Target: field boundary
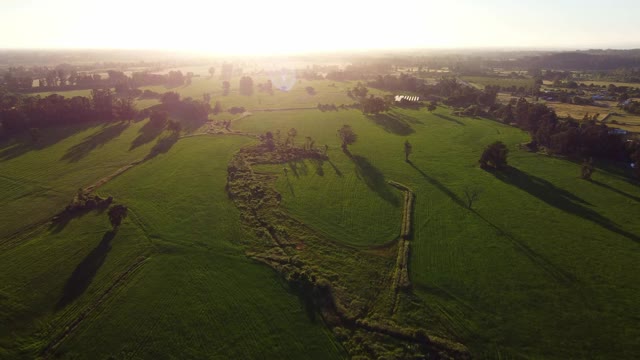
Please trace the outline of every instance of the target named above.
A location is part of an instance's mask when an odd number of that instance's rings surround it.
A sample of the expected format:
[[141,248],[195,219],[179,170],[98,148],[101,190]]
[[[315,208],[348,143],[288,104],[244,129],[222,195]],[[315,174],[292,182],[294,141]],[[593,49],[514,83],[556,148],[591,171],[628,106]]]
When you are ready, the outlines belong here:
[[91,313],[97,309],[107,298],[112,292],[125,283],[130,276],[144,265],[145,261],[149,259],[148,257],[141,256],[122,273],[118,277],[95,301],[84,310],[73,320],[66,326],[62,332],[55,336],[53,340],[42,350],[41,355],[46,359],[47,359],[54,354],[56,349],[61,345],[63,341],[71,335]]

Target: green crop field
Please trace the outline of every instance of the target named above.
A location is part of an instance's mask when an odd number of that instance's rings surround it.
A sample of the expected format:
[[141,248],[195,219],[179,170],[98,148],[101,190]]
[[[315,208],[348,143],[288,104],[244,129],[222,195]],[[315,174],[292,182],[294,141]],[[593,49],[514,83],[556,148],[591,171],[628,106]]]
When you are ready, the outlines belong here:
[[[297,177],[274,165],[270,170],[279,176],[276,185],[283,197],[283,205],[303,221],[338,239],[357,244],[384,242],[394,232],[393,207],[386,203],[387,191],[363,186],[376,177],[408,184],[416,193],[415,238],[410,267],[415,292],[427,305],[423,310],[407,305],[403,320],[415,323],[429,322],[438,333],[455,338],[468,345],[480,357],[588,357],[596,353],[606,357],[629,357],[639,349],[636,340],[640,333],[635,321],[640,314],[635,306],[640,294],[634,287],[638,272],[640,225],[634,215],[640,211],[640,189],[615,174],[600,170],[591,183],[579,180],[579,166],[566,161],[518,151],[514,145],[527,141],[527,135],[520,130],[487,120],[455,117],[442,107],[433,116],[423,111],[399,110],[392,112],[386,122],[377,122],[354,111],[333,114],[289,113],[267,120],[266,114],[238,120],[237,128],[257,130],[297,128],[300,134],[313,137],[320,144],[328,143],[330,161],[322,164],[307,163]],[[497,176],[478,169],[477,160],[485,145],[499,139],[510,145],[512,169],[506,175]],[[353,155],[364,157],[371,166],[370,175],[359,176],[358,164],[341,153],[335,131],[343,123],[351,124],[360,139],[349,149]],[[477,186],[482,191],[472,210],[466,209],[464,189]],[[407,138],[413,145],[412,164],[404,163],[402,145]]]
[[[176,91],[183,97],[200,98],[206,91],[226,107],[243,106],[252,114],[232,121],[231,130],[255,135],[278,131],[282,141],[291,127],[297,129],[296,146],[313,139],[315,148],[327,149],[328,158],[256,166],[250,171],[274,180],[279,206],[318,238],[297,228],[292,234],[307,244],[290,262],[303,260],[355,289],[336,288],[343,297],[366,294],[368,318],[384,318],[465,344],[475,358],[633,358],[639,351],[640,290],[637,285],[640,272],[640,187],[620,171],[598,166],[591,182],[579,179],[580,164],[517,149],[530,138],[522,130],[482,118],[459,117],[443,106],[432,112],[397,108],[371,117],[354,110],[319,112],[317,103],[351,104],[345,92],[354,82],[297,81],[292,90],[241,96],[233,79],[231,95],[221,96],[221,80],[198,77],[191,85],[177,88],[151,87],[155,92]],[[259,142],[253,137],[230,134],[183,137],[152,130],[145,121],[52,130],[38,146],[21,142],[0,144],[0,198],[2,202],[0,233],[0,358],[30,359],[38,356],[71,359],[118,358],[346,358],[342,332],[331,327],[276,271],[246,255],[249,250],[264,248],[278,254],[246,221],[247,212],[227,191],[230,162],[236,153]],[[404,194],[387,181],[405,184],[415,195],[409,270],[411,289],[398,293],[389,312],[386,297],[376,293],[394,260],[383,256],[400,234]],[[129,207],[129,214],[118,231],[112,233],[106,213],[94,210],[55,227],[46,221],[70,202],[78,188],[88,186],[150,153],[156,154],[107,182],[95,191]],[[494,174],[480,169],[477,161],[485,147],[498,139],[509,147],[509,169]],[[359,138],[343,153],[337,130],[348,123]],[[408,163],[404,161],[403,143],[408,140],[414,147]],[[465,192],[475,188],[480,194],[469,208]],[[182,128],[197,134],[199,124],[185,122]],[[330,240],[335,247],[312,243],[320,239]],[[365,308],[356,298],[346,307]],[[305,86],[314,86],[317,95],[308,95]],[[160,152],[152,150],[172,139]],[[233,119],[228,113],[215,118]]]

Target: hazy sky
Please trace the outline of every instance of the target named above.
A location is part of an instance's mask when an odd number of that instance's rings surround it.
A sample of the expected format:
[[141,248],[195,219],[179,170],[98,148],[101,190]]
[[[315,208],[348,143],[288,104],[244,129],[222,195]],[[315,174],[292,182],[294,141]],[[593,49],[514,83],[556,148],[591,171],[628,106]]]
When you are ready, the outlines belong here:
[[360,1],[338,0],[307,1],[301,0],[226,1],[210,0],[105,0],[101,1],[81,0],[0,0],[0,48],[118,48],[175,49],[223,53],[278,53],[351,49],[404,48],[513,47],[536,48],[583,48],[602,47],[621,48],[640,47],[640,0],[543,0],[529,1],[507,0],[430,0]]

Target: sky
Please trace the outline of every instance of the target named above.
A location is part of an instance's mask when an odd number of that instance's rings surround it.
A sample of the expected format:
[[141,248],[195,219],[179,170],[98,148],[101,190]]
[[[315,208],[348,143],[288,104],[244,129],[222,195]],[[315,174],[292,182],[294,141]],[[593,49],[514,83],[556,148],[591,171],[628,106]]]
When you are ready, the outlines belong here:
[[270,0],[255,1],[237,0],[182,0],[178,1],[138,0],[0,0],[0,48],[162,49],[224,54],[279,54],[344,50],[450,48],[559,49],[617,48],[640,48],[640,21],[634,18],[640,11],[640,0],[544,0],[528,1],[506,0],[401,0],[389,1],[371,0],[361,1],[339,0]]

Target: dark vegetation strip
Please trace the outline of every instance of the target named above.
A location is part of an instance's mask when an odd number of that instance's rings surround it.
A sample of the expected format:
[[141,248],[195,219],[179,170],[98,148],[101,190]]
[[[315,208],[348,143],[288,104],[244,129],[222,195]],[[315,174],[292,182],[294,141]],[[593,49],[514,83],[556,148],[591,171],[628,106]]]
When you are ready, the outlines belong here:
[[[243,148],[238,152],[229,165],[226,191],[239,209],[243,223],[265,241],[254,245],[247,252],[248,256],[279,271],[294,291],[298,293],[310,307],[312,312],[320,311],[323,319],[330,327],[348,329],[349,334],[343,343],[352,357],[358,355],[376,358],[384,355],[383,347],[401,349],[409,343],[419,346],[424,355],[430,358],[469,358],[468,351],[463,345],[428,335],[424,329],[406,328],[387,320],[379,321],[379,314],[371,318],[371,308],[356,306],[361,301],[375,302],[376,299],[361,299],[363,289],[352,288],[343,277],[354,269],[349,267],[361,267],[363,261],[375,268],[375,262],[393,257],[395,247],[371,247],[367,249],[354,248],[326,239],[279,208],[281,196],[273,187],[276,175],[253,172],[252,166],[260,164],[281,164],[304,159],[329,159],[319,151],[284,146],[276,147],[271,143],[265,143]],[[406,268],[409,251],[408,240],[411,235],[411,215],[414,196],[408,188],[398,184],[406,192],[401,242],[394,242],[398,252],[395,264],[387,269],[376,269],[377,276],[388,280],[370,282],[380,285],[373,291],[374,297],[385,297],[391,290],[394,298],[391,308],[396,306],[396,293],[402,284],[408,284],[408,273]],[[367,334],[373,346],[350,347],[352,338],[363,331]],[[342,256],[350,261],[360,259],[354,266],[350,262],[336,263]],[[369,352],[363,352],[362,348],[368,348]],[[382,251],[383,255],[373,254]]]

